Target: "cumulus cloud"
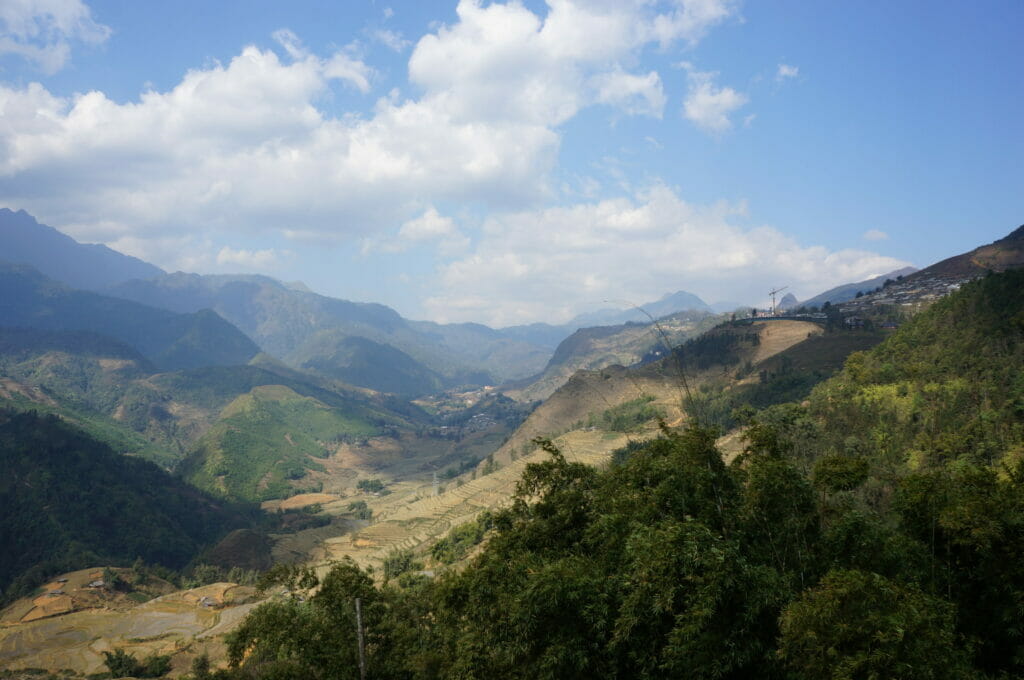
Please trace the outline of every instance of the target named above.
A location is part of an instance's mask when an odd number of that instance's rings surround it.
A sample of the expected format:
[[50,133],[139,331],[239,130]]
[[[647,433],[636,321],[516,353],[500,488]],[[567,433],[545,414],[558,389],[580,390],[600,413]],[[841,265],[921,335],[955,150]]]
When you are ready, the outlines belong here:
[[645,75],[633,74],[618,71],[600,74],[593,79],[598,101],[615,106],[632,115],[648,115],[658,118],[662,117],[666,99],[664,93],[660,76],[657,72],[652,71]]
[[630,114],[660,115],[665,102],[659,74],[630,71],[643,47],[653,42],[694,41],[735,10],[729,1],[677,0],[672,3],[552,0],[544,17],[517,3],[484,5],[464,0],[457,7],[457,21],[420,38],[409,59],[409,80],[417,95],[406,100],[393,92],[378,99],[370,114],[328,114],[320,104],[337,84],[368,93],[373,87],[373,69],[346,48],[325,56],[312,55],[296,34],[284,28],[272,35],[281,53],[251,45],[227,63],[189,70],[171,90],[145,92],[134,102],[118,103],[99,91],[59,98],[38,84],[0,89],[0,203],[23,207],[80,238],[110,242],[130,234],[136,238],[189,233],[198,228],[252,232],[267,230],[303,239],[346,240],[394,230],[436,201],[467,202],[497,210],[548,201],[555,193],[550,180],[560,143],[560,127],[582,108],[602,102]]
[[449,217],[443,216],[431,205],[420,215],[405,222],[393,238],[368,238],[363,241],[362,250],[364,255],[374,251],[394,253],[406,251],[418,244],[436,242],[439,253],[446,256],[464,252],[470,243],[470,239],[458,229],[454,221]]
[[717,134],[724,133],[733,126],[729,116],[735,111],[747,103],[749,98],[729,87],[718,87],[714,81],[718,74],[714,72],[700,72],[689,64],[685,64],[689,86],[683,109],[684,116],[706,132]]
[[865,240],[874,241],[886,240],[890,237],[886,232],[876,229],[871,229],[864,232],[863,237]]
[[[787,285],[801,297],[809,297],[840,283],[862,280],[907,264],[899,260],[860,250],[831,251],[821,246],[803,245],[772,227],[743,228],[734,224],[745,211],[744,205],[694,206],[682,200],[672,188],[659,184],[633,196],[534,211],[513,212],[488,218],[483,236],[471,252],[442,268],[442,292],[428,300],[427,308],[433,318],[450,321],[479,320],[498,326],[547,319],[564,321],[583,309],[607,306],[603,301],[613,299],[643,302],[681,288],[710,301],[726,299],[756,301],[764,298],[769,286]],[[552,311],[552,301],[558,301],[559,309]]]
[[68,60],[72,44],[76,42],[94,45],[104,42],[111,33],[110,28],[97,22],[92,18],[90,9],[80,0],[4,0],[0,5],[0,54],[14,54],[34,63],[45,73],[54,73],[62,68]]

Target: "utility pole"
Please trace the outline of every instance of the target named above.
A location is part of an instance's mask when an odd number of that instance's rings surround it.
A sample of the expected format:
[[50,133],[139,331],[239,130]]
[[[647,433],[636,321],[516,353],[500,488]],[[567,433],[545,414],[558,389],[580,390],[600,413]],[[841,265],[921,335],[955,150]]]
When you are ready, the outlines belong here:
[[364,634],[361,615],[361,600],[357,597],[355,600],[355,604],[357,628],[358,650],[359,666],[360,680],[365,680],[366,676],[365,657],[365,649]]
[[438,476],[436,471],[434,471],[433,474],[432,495],[436,497],[439,495],[439,483]]
[[769,294],[770,294],[772,300],[772,304],[771,315],[775,317],[776,311],[776,300],[775,298],[776,294],[786,290],[788,286],[783,287],[771,290]]

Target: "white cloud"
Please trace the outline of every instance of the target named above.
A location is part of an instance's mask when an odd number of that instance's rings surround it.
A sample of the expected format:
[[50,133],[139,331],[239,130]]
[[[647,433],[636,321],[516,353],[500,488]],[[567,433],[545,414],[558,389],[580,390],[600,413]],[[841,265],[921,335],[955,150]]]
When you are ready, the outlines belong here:
[[54,73],[62,68],[69,57],[72,43],[77,42],[94,45],[104,42],[111,33],[110,28],[93,20],[90,9],[80,0],[4,0],[0,5],[0,54],[15,54],[35,63],[45,73]]
[[401,52],[411,45],[410,41],[403,38],[402,33],[386,29],[379,29],[371,32],[370,36],[374,39],[395,52]]
[[439,253],[448,256],[464,252],[470,244],[470,239],[458,229],[455,223],[450,217],[443,216],[431,205],[421,215],[405,222],[393,238],[368,238],[363,240],[362,251],[364,255],[374,251],[394,253],[406,251],[418,244],[433,242],[437,244]]
[[[38,84],[0,88],[0,203],[24,208],[86,240],[112,242],[122,238],[153,239],[187,235],[202,227],[222,233],[271,231],[299,239],[356,240],[394,231],[435,203],[471,203],[491,211],[544,203],[556,194],[552,179],[564,123],[585,107],[603,102],[628,114],[661,115],[666,98],[657,72],[634,72],[642,49],[653,42],[694,41],[734,11],[732,3],[688,0],[664,6],[648,0],[552,0],[544,17],[517,3],[484,5],[464,0],[457,7],[457,21],[419,39],[409,59],[409,78],[416,96],[405,100],[395,93],[379,98],[369,115],[330,115],[322,103],[338,83],[369,93],[375,72],[348,48],[326,56],[312,55],[293,32],[283,28],[272,35],[282,54],[251,45],[227,63],[189,70],[171,90],[143,92],[137,101],[120,103],[95,90],[63,99]],[[466,245],[463,239],[438,242],[450,251]]]
[[598,74],[592,82],[597,92],[597,100],[620,108],[630,115],[648,115],[658,118],[662,117],[666,99],[659,74],[653,71],[645,75],[630,74],[620,71]]
[[749,98],[729,87],[718,87],[714,81],[717,76],[716,72],[704,72],[698,71],[688,64],[683,64],[687,71],[689,87],[683,110],[684,116],[706,132],[717,134],[723,133],[733,127],[729,115],[747,103]]
[[653,21],[652,30],[655,37],[664,47],[677,39],[682,39],[694,45],[704,37],[709,29],[735,14],[737,3],[731,0],[680,0],[672,11],[658,16]]
[[871,241],[877,241],[889,239],[889,235],[885,232],[877,229],[871,229],[863,233],[863,239]]
[[[674,190],[659,184],[632,197],[492,216],[485,225],[484,235],[471,252],[441,270],[441,292],[426,302],[430,317],[450,321],[479,320],[498,326],[533,321],[567,319],[583,309],[600,307],[605,299],[625,299],[638,303],[660,297],[667,291],[688,290],[711,302],[723,299],[756,301],[764,298],[769,286],[788,285],[798,296],[809,297],[838,284],[863,279],[907,264],[892,258],[860,250],[831,251],[823,247],[803,245],[771,227],[743,228],[732,223],[747,209],[742,205],[693,206],[680,199]],[[559,309],[552,310],[553,301],[558,301]]]
[[776,80],[781,82],[786,79],[799,77],[799,67],[780,63],[778,66],[776,76]]

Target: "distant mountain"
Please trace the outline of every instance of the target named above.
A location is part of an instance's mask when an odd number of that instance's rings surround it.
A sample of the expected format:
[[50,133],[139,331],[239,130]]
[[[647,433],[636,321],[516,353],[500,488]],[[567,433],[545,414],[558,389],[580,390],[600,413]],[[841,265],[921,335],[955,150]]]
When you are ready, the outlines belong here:
[[679,291],[665,295],[657,301],[647,302],[635,307],[624,309],[604,309],[593,312],[581,314],[575,317],[566,325],[573,326],[577,329],[591,327],[616,325],[632,322],[649,323],[652,317],[656,319],[677,312],[689,310],[710,312],[711,308],[697,296],[685,291]]
[[668,351],[666,345],[675,346],[713,326],[721,319],[705,311],[687,311],[662,317],[656,328],[648,319],[647,323],[630,322],[622,325],[581,328],[562,341],[558,346],[543,373],[527,380],[511,384],[504,390],[506,394],[518,400],[527,402],[546,398],[565,383],[577,370],[597,370],[613,365],[630,366],[655,359]]
[[4,261],[30,265],[49,277],[75,288],[101,290],[126,280],[150,278],[164,274],[163,270],[137,258],[122,254],[103,245],[82,244],[51,227],[37,222],[35,218],[22,210],[15,212],[3,207],[0,211],[0,252]]
[[831,289],[799,303],[799,306],[812,307],[820,307],[827,302],[833,305],[853,299],[860,293],[867,293],[883,285],[885,281],[890,279],[895,280],[901,277],[906,277],[919,270],[913,267],[904,267],[870,279],[855,283],[844,284]]
[[843,303],[843,311],[847,313],[859,313],[879,305],[893,305],[908,306],[931,303],[954,291],[967,282],[992,272],[1001,272],[1024,267],[1024,224],[1003,238],[994,242],[946,259],[886,284],[882,282],[882,289]]
[[189,314],[181,314],[91,292],[71,289],[43,275],[29,266],[0,263],[0,326],[55,330],[88,331],[113,338],[133,347],[164,371],[215,365],[244,364],[259,352],[259,348],[240,331],[209,309]]
[[[304,366],[336,378],[347,374],[347,381],[363,387],[409,395],[467,383],[489,384],[536,373],[541,370],[551,353],[533,343],[502,334],[479,324],[442,324],[407,320],[386,305],[352,302],[311,293],[264,276],[197,275],[180,272],[151,279],[125,282],[111,288],[110,293],[120,297],[185,313],[209,306],[238,327],[267,352],[296,367]],[[351,370],[355,355],[384,357],[381,347],[393,349],[392,357],[405,356],[398,371],[414,379],[407,383],[397,382],[394,368],[377,361],[365,364],[357,371]],[[352,342],[349,338],[363,338],[366,342]]]
[[777,303],[777,308],[781,310],[788,310],[797,307],[799,303],[797,298],[792,293],[788,293]]
[[[580,329],[608,326],[617,326],[628,323],[648,324],[652,319],[657,319],[683,311],[695,311],[712,312],[712,308],[695,295],[684,291],[667,294],[656,301],[644,303],[636,307],[625,309],[608,308],[578,315],[565,324],[554,325],[543,323],[537,323],[503,328],[498,331],[506,337],[519,339],[552,349],[556,348],[558,344]],[[728,312],[736,307],[730,307]]]
[[324,346],[319,348],[317,340],[306,344],[304,351],[309,353],[309,359],[300,360],[299,367],[304,370],[355,385],[370,386],[379,391],[408,396],[415,396],[440,391],[446,384],[444,377],[434,372],[405,353],[389,345],[375,342],[364,337],[340,335],[328,332],[319,335],[319,340]]

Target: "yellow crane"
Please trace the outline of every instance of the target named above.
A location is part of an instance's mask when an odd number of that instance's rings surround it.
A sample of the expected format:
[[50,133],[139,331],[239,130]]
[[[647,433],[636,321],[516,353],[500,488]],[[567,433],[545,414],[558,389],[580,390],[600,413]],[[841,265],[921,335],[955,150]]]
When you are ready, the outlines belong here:
[[776,294],[786,290],[789,286],[782,286],[784,287],[774,289],[770,291],[770,295],[772,300],[772,304],[771,315],[774,316],[776,315]]

